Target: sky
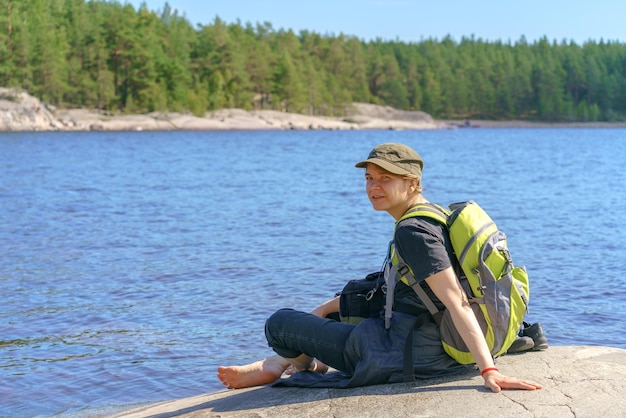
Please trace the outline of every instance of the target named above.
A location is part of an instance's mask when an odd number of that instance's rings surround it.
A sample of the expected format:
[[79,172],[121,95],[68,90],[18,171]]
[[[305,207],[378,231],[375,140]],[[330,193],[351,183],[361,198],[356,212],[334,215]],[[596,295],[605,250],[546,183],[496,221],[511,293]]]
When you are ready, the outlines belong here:
[[[626,44],[626,0],[526,0],[510,2],[503,0],[264,0],[168,0],[169,5],[183,15],[193,24],[211,24],[217,16],[227,23],[253,24],[269,22],[274,29],[292,29],[296,34],[303,30],[334,36],[341,34],[353,36],[366,41],[380,38],[384,41],[397,40],[409,43],[431,38],[440,40],[449,35],[456,41],[461,41],[462,37],[515,43],[523,36],[531,43],[545,36],[550,41],[573,41],[581,45],[587,41],[615,41]],[[166,0],[118,0],[138,8],[144,2],[152,11],[161,11]]]

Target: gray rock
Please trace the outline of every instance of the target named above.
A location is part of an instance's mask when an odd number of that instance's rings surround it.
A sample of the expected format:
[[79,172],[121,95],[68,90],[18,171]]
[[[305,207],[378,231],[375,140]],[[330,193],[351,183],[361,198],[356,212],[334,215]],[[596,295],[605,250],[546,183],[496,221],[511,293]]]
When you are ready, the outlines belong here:
[[423,112],[412,112],[400,111],[387,106],[379,106],[356,102],[349,110],[350,117],[342,118],[306,115],[270,110],[247,111],[240,109],[223,109],[206,113],[204,117],[199,117],[186,113],[154,112],[142,115],[115,114],[108,111],[84,109],[60,109],[46,104],[20,90],[4,88],[0,88],[0,131],[48,131],[52,130],[83,131],[192,130],[259,130],[263,129],[282,130],[310,130],[397,129],[439,129],[441,125],[434,122],[431,116]]
[[158,417],[269,417],[273,418],[328,417],[546,417],[554,418],[565,417],[623,417],[626,409],[626,350],[606,347],[551,347],[547,350],[504,356],[497,360],[497,365],[504,374],[535,381],[543,385],[543,389],[535,391],[504,390],[497,395],[484,388],[482,379],[477,372],[447,378],[424,380],[413,383],[390,384],[350,389],[317,389],[264,387],[225,391],[148,405],[113,415],[117,418]]
[[63,124],[55,118],[45,105],[37,99],[23,91],[15,89],[4,88],[0,88],[0,131],[43,131],[56,130],[64,126]]

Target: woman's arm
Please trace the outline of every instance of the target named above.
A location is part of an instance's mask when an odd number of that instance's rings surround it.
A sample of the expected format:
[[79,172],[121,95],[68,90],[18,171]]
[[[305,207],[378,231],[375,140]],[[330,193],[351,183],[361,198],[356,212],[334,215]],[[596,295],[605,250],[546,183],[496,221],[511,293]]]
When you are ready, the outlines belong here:
[[529,390],[540,389],[541,385],[531,381],[521,380],[502,375],[495,369],[492,357],[480,327],[463,289],[453,269],[450,267],[427,278],[426,282],[449,311],[455,326],[474,358],[478,367],[482,371],[489,368],[494,368],[483,375],[485,386],[493,391],[498,392],[502,389],[525,389]]
[[334,298],[327,301],[323,303],[312,311],[311,314],[324,318],[328,315],[332,313],[339,312],[340,306],[339,300],[340,300],[339,296]]

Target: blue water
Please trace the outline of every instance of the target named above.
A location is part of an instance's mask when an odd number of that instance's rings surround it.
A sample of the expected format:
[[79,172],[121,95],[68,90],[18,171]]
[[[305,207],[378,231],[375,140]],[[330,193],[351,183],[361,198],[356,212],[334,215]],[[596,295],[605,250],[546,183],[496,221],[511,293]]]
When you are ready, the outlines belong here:
[[389,141],[404,142],[416,148],[426,161],[424,180],[426,198],[443,204],[471,198],[481,204],[507,233],[515,262],[527,265],[531,279],[530,321],[541,321],[552,345],[603,345],[626,348],[626,268],[623,244],[626,233],[626,129],[485,129],[445,131],[366,131],[59,133],[0,133],[0,416],[96,415],[146,402],[185,397],[222,389],[215,376],[217,365],[249,362],[269,354],[262,331],[265,318],[279,307],[309,310],[341,289],[343,283],[379,268],[394,225],[390,215],[374,212],[365,197],[362,171],[352,167],[376,144]]

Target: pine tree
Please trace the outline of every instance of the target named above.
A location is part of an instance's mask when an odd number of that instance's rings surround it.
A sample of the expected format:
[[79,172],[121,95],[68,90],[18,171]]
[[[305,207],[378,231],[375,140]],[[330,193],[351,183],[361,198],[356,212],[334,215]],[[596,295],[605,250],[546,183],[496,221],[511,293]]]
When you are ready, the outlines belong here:
[[533,85],[538,115],[541,120],[555,121],[564,116],[565,111],[564,92],[564,88],[565,74],[562,68],[550,52],[550,45],[545,38],[540,41],[536,47],[536,52],[537,57],[533,71]]
[[0,85],[19,87],[53,104],[135,112],[191,110],[201,116],[206,110],[233,107],[248,109],[278,109],[312,114],[341,115],[352,100],[430,112],[436,117],[456,118],[475,117],[536,119],[553,121],[590,120],[626,120],[626,45],[616,42],[587,42],[581,46],[572,42],[550,43],[544,38],[530,45],[523,36],[514,45],[464,37],[459,44],[449,36],[441,40],[427,39],[418,43],[386,42],[379,39],[366,42],[344,35],[332,36],[303,31],[297,36],[290,30],[275,31],[270,23],[256,24],[226,23],[217,18],[212,23],[195,28],[166,3],[159,15],[143,5],[136,10],[130,4],[104,0],[0,0]]
[[11,84],[14,64],[12,60],[13,50],[13,41],[14,37],[13,28],[13,22],[14,16],[12,0],[0,0],[0,86],[7,86]]
[[24,32],[27,46],[26,57],[32,69],[32,74],[28,83],[29,91],[43,100],[53,104],[62,104],[63,95],[67,88],[67,66],[66,59],[69,49],[65,29],[61,24],[63,7],[62,0],[30,0],[28,4],[27,14],[28,18],[27,32]]
[[286,112],[297,113],[305,111],[307,107],[306,102],[306,91],[301,78],[301,74],[289,52],[285,50],[282,55],[277,65],[276,71],[274,75],[273,93],[280,102],[282,110]]
[[[157,80],[166,98],[166,108],[175,111],[185,110],[188,104],[188,92],[193,89],[192,84],[191,61],[191,50],[196,34],[187,20],[179,15],[177,11],[172,11],[171,7],[166,3],[160,17],[162,24],[160,28],[162,35],[163,54],[159,55],[159,59],[156,63]],[[194,107],[198,106],[194,102]]]

